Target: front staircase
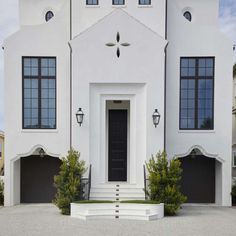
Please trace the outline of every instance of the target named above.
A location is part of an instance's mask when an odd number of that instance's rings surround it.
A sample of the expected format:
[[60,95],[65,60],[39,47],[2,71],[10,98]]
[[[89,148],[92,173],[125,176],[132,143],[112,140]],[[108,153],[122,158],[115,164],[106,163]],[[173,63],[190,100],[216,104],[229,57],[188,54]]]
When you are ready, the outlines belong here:
[[115,201],[134,200],[145,200],[145,195],[144,191],[142,187],[137,187],[136,185],[126,184],[107,184],[105,185],[95,186],[91,188],[90,195],[90,200],[108,200]]

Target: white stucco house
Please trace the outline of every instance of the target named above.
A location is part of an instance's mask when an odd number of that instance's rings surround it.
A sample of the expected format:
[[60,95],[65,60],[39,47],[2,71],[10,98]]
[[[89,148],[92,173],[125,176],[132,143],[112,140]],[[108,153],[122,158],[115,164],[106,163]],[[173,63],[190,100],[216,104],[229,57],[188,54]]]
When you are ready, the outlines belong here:
[[[5,65],[6,116],[5,171],[5,206],[24,203],[51,202],[55,192],[53,185],[53,176],[58,173],[61,157],[65,156],[71,147],[81,152],[81,156],[91,168],[91,199],[144,199],[144,181],[143,166],[150,156],[165,149],[169,158],[180,158],[183,170],[182,190],[190,203],[213,203],[224,206],[231,206],[231,191],[232,113],[232,75],[233,55],[232,44],[218,29],[218,14],[219,0],[46,0],[19,0],[20,30],[9,37],[4,41]],[[77,123],[76,114],[79,108],[84,115],[81,125]],[[154,125],[153,115],[156,110],[160,117],[159,124]]]
[[232,132],[232,172],[233,184],[235,184],[236,178],[236,78],[235,73],[236,67],[234,64],[234,68],[233,89],[233,101],[232,99],[233,105],[233,109],[232,114],[233,112],[232,127],[233,127]]

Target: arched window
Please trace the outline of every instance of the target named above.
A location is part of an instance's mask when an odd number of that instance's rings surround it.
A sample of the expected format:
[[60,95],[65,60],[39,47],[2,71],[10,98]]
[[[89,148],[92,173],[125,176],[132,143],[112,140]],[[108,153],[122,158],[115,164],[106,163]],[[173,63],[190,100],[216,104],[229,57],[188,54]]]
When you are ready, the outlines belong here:
[[185,11],[187,12],[184,12],[183,16],[189,21],[191,22],[192,20],[192,16],[190,12],[189,11]]
[[45,20],[48,21],[52,18],[54,17],[54,15],[52,11],[48,11],[45,16]]

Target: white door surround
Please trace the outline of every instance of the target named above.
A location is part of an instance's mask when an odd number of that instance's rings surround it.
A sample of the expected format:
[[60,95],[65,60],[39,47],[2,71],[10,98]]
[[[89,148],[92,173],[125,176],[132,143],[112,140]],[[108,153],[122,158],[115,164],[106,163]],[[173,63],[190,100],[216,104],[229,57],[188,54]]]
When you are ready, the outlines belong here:
[[[90,84],[90,124],[94,124],[92,129],[90,129],[90,161],[92,165],[92,185],[108,184],[108,148],[107,144],[108,144],[107,126],[108,122],[107,111],[111,108],[122,108],[128,110],[129,131],[128,134],[128,150],[127,183],[135,185],[143,185],[143,179],[138,172],[141,170],[146,158],[146,145],[145,136],[137,136],[137,132],[146,132],[145,125],[146,127],[146,118],[145,114],[146,108],[145,104],[146,96],[145,84]],[[121,104],[113,104],[114,99],[115,100],[125,101]],[[142,110],[142,115],[138,115],[138,110]],[[139,108],[137,111],[137,102],[139,104]],[[139,120],[139,126],[137,123]]]

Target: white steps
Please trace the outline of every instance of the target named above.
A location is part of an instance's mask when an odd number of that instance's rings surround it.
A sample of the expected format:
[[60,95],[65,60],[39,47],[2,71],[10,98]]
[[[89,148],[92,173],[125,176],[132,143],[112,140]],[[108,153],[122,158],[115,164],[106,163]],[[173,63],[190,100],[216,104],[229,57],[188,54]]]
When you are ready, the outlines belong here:
[[90,200],[110,200],[114,201],[133,200],[144,200],[145,198],[145,194],[143,188],[132,186],[134,185],[122,185],[116,184],[118,185],[113,184],[115,185],[110,185],[96,186],[91,188],[90,195]]
[[97,219],[124,219],[143,220],[147,220],[147,221],[160,219],[164,217],[164,204],[136,204],[122,203],[116,202],[118,203],[99,203],[83,204],[71,203],[71,215],[72,217],[84,220]]

